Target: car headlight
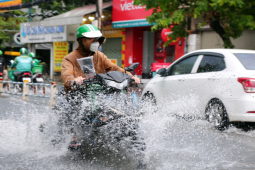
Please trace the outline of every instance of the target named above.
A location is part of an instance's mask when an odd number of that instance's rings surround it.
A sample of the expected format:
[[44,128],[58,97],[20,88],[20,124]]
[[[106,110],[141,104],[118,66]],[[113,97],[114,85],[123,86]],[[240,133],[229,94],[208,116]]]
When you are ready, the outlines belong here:
[[121,90],[128,86],[128,80],[123,81],[122,83],[118,83],[113,81],[107,80],[104,81],[108,84],[107,85]]

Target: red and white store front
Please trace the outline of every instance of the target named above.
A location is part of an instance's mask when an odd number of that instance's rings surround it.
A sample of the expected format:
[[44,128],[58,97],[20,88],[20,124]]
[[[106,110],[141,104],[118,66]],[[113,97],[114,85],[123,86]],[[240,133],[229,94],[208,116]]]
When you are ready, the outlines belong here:
[[148,78],[151,71],[151,63],[163,63],[159,65],[168,65],[183,55],[185,50],[185,39],[178,39],[177,41],[170,44],[164,48],[163,45],[166,38],[167,34],[171,33],[170,29],[165,29],[154,32],[151,32],[151,25],[146,21],[146,17],[152,14],[152,10],[146,11],[144,7],[140,5],[135,7],[133,4],[133,0],[113,0],[113,5],[112,20],[113,28],[125,28],[125,41],[122,42],[123,45],[122,50],[122,60],[126,67],[132,63],[139,62],[140,64],[136,71],[136,73],[144,78]]

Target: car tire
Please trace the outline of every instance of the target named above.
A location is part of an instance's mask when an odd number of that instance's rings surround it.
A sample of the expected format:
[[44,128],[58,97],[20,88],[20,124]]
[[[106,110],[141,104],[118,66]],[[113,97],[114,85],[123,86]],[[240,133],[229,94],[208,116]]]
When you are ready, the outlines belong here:
[[156,100],[153,94],[154,93],[148,92],[144,94],[142,98],[142,100],[146,102],[150,102],[151,104],[155,106],[156,104]]
[[158,109],[157,108],[156,99],[152,93],[150,92],[148,92],[144,94],[142,98],[143,107],[145,107],[144,111],[145,110],[149,109],[150,111],[150,112],[154,113],[157,112]]
[[224,130],[228,128],[229,126],[229,120],[226,109],[223,103],[218,99],[212,99],[207,106],[205,112],[206,119],[211,123],[213,123],[215,128],[219,130]]

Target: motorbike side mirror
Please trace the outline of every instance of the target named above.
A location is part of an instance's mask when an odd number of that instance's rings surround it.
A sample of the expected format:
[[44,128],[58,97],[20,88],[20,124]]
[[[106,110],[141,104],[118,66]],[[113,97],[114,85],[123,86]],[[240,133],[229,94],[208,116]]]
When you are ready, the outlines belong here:
[[135,63],[133,63],[130,65],[131,66],[125,67],[125,71],[130,71],[128,72],[133,71],[139,66],[139,62]]
[[166,73],[166,69],[165,68],[161,68],[157,70],[156,73],[162,76],[164,76]]

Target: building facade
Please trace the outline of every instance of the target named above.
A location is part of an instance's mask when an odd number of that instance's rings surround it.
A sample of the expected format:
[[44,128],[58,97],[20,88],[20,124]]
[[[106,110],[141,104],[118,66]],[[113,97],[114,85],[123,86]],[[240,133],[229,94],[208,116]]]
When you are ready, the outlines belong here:
[[112,18],[113,28],[125,28],[125,36],[126,36],[124,44],[125,44],[125,51],[122,51],[124,61],[124,65],[127,66],[132,63],[139,62],[140,64],[136,71],[137,75],[141,76],[144,78],[148,78],[150,73],[152,63],[171,63],[180,57],[185,53],[185,40],[184,38],[175,43],[170,44],[164,48],[163,45],[164,43],[161,37],[161,30],[155,32],[151,32],[151,24],[146,21],[146,17],[152,14],[152,10],[146,11],[144,6],[139,5],[137,6],[133,5],[133,0],[127,0],[123,1],[119,0],[113,0],[112,14],[113,16]]

